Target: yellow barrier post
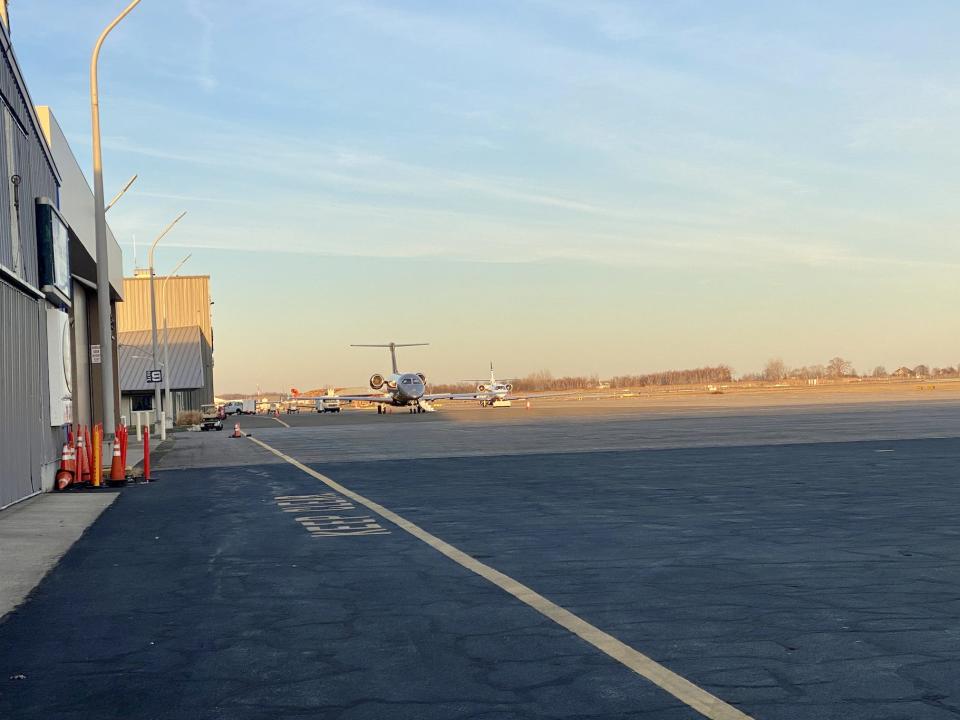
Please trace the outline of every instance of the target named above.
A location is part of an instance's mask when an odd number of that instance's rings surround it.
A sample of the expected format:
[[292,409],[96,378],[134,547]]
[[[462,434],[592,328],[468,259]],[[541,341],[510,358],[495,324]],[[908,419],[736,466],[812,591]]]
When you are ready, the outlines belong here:
[[94,461],[92,471],[92,486],[97,488],[101,486],[102,465],[101,458],[101,447],[102,431],[99,425],[94,427],[93,448]]

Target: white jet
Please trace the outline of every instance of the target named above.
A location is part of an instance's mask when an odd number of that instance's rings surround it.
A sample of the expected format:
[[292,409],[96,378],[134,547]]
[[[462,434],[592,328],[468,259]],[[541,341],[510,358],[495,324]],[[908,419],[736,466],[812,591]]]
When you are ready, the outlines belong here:
[[490,366],[490,376],[489,381],[478,381],[477,390],[479,402],[481,407],[493,406],[496,407],[507,407],[511,406],[511,401],[506,396],[513,391],[512,383],[499,381],[495,377],[492,360]]
[[479,396],[475,393],[427,393],[426,376],[420,372],[399,372],[395,348],[404,347],[425,346],[429,343],[420,343],[400,344],[392,342],[387,344],[356,344],[351,347],[368,347],[389,348],[392,362],[392,374],[385,376],[378,373],[371,376],[369,383],[371,388],[381,392],[377,394],[353,395],[330,395],[314,398],[300,395],[300,399],[337,400],[344,402],[371,402],[377,404],[378,414],[384,414],[390,406],[406,408],[411,413],[433,412],[430,402],[438,400],[463,400],[476,401]]

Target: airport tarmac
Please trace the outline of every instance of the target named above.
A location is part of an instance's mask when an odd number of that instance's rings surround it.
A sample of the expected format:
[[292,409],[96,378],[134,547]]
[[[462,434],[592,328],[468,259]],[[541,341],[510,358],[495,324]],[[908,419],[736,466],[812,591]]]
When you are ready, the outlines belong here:
[[519,415],[464,419],[456,413],[378,416],[369,412],[281,417],[291,428],[259,416],[240,420],[253,438],[230,439],[223,433],[180,433],[156,459],[158,483],[126,488],[20,608],[0,623],[0,718],[697,718],[920,720],[960,715],[960,531],[957,527],[960,402],[893,403],[710,412]]

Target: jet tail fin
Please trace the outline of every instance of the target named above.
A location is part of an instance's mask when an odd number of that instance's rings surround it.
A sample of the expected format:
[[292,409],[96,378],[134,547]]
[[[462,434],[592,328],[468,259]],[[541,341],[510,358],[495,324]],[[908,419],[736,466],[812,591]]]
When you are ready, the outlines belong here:
[[352,344],[351,347],[381,347],[390,349],[393,373],[397,374],[399,373],[395,350],[399,347],[406,347],[425,346],[430,344],[428,343],[399,343],[391,342],[386,344]]

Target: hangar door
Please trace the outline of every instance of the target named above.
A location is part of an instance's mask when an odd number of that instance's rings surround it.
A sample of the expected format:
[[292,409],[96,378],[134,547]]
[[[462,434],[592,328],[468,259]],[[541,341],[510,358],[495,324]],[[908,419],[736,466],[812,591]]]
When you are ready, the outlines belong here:
[[43,427],[40,387],[41,377],[40,313],[41,303],[0,279],[0,508],[41,490],[41,434]]

